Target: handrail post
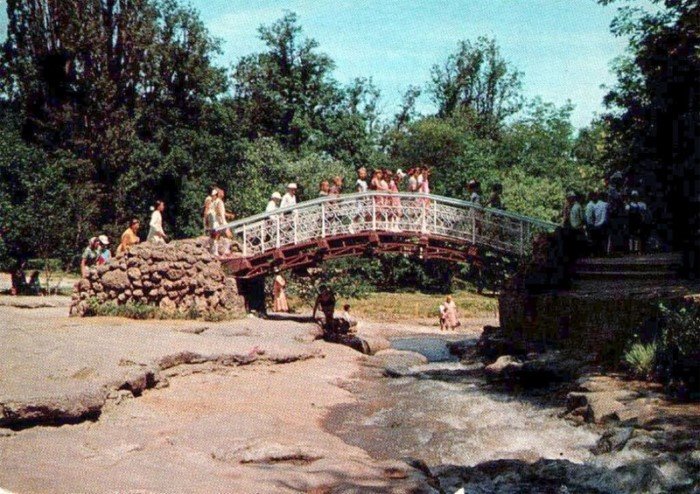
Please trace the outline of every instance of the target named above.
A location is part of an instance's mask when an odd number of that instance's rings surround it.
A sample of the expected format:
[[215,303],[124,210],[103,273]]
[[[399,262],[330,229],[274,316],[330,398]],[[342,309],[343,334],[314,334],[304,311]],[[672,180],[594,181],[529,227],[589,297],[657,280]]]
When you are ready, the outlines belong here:
[[280,237],[280,215],[276,215],[276,248],[280,248],[281,244]]
[[293,217],[293,239],[295,246],[298,242],[298,217],[297,210],[292,211]]
[[520,219],[520,244],[519,249],[521,258],[524,254],[524,221]]
[[437,234],[437,201],[433,199],[433,234]]
[[263,220],[260,224],[260,237],[261,253],[265,251],[265,230],[266,220]]
[[247,257],[247,230],[246,226],[248,225],[243,225],[243,256],[246,257]]
[[476,244],[476,209],[472,207],[471,213],[472,211],[472,244]]
[[426,233],[426,202],[422,200],[421,220],[421,233]]
[[326,233],[326,218],[325,203],[321,203],[321,237],[325,239]]
[[372,196],[372,230],[376,232],[377,226],[377,221],[376,216],[377,212],[376,203],[376,196]]

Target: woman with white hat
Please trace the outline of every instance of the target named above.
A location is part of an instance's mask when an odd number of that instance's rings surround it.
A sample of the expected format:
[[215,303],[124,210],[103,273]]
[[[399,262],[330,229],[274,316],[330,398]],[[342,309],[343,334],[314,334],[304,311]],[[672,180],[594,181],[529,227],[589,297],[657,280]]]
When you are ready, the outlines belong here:
[[271,196],[269,202],[268,202],[266,207],[265,212],[270,213],[268,212],[273,212],[280,207],[280,203],[282,198],[281,194],[276,191],[271,194]]
[[280,208],[284,208],[292,206],[296,204],[296,197],[297,183],[289,183],[287,186],[287,191],[284,195],[281,200]]

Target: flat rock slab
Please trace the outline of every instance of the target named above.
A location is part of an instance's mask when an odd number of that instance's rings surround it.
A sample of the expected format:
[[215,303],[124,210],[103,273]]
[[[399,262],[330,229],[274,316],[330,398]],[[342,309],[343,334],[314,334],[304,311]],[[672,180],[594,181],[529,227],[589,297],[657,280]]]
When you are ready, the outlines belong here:
[[179,365],[194,365],[208,362],[224,367],[247,365],[255,363],[287,363],[321,356],[318,344],[304,342],[309,330],[308,325],[289,321],[261,321],[244,320],[204,324],[190,321],[137,321],[118,318],[68,318],[64,307],[37,309],[29,312],[12,307],[0,307],[0,319],[8,322],[0,327],[0,413],[0,427],[25,427],[38,424],[72,423],[97,417],[105,403],[116,391],[125,390],[137,395],[163,381],[162,371]]

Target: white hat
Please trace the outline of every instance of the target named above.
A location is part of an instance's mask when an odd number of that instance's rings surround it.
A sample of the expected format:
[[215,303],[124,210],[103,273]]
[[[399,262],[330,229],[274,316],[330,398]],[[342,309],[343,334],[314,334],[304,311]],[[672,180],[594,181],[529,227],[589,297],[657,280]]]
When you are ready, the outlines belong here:
[[105,235],[100,235],[98,238],[101,244],[105,245],[109,245],[109,240],[107,236]]
[[211,195],[216,195],[218,194],[218,190],[216,189],[212,189],[210,196]]
[[295,183],[290,183],[287,185],[287,189],[297,189],[297,184]]
[[400,178],[402,178],[406,175],[401,168],[399,168],[396,173]]
[[275,192],[272,193],[271,198],[272,199],[280,199],[282,198],[280,193],[275,191]]
[[631,196],[635,197],[639,195],[638,191],[634,190],[632,191],[631,192]]

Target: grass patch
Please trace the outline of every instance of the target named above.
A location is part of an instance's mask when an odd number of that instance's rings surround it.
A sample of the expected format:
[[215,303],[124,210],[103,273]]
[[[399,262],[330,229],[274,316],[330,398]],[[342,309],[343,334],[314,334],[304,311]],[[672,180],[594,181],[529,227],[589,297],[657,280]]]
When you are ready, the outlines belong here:
[[88,308],[83,316],[88,317],[121,317],[138,320],[203,320],[207,322],[220,322],[228,320],[239,319],[245,315],[235,312],[199,312],[193,307],[187,311],[167,311],[155,306],[139,303],[134,303],[118,304],[112,301],[101,303],[96,299],[88,299]]
[[[378,321],[401,321],[427,319],[433,319],[437,322],[439,311],[438,306],[445,301],[445,294],[429,294],[417,292],[398,293],[386,292],[375,292],[363,299],[348,299],[338,298],[336,310],[341,311],[344,304],[351,304],[351,314],[357,318]],[[483,317],[494,316],[497,310],[498,302],[496,298],[488,297],[464,290],[452,294],[457,305],[460,318]],[[290,305],[298,310],[307,309],[297,297],[290,297]]]

